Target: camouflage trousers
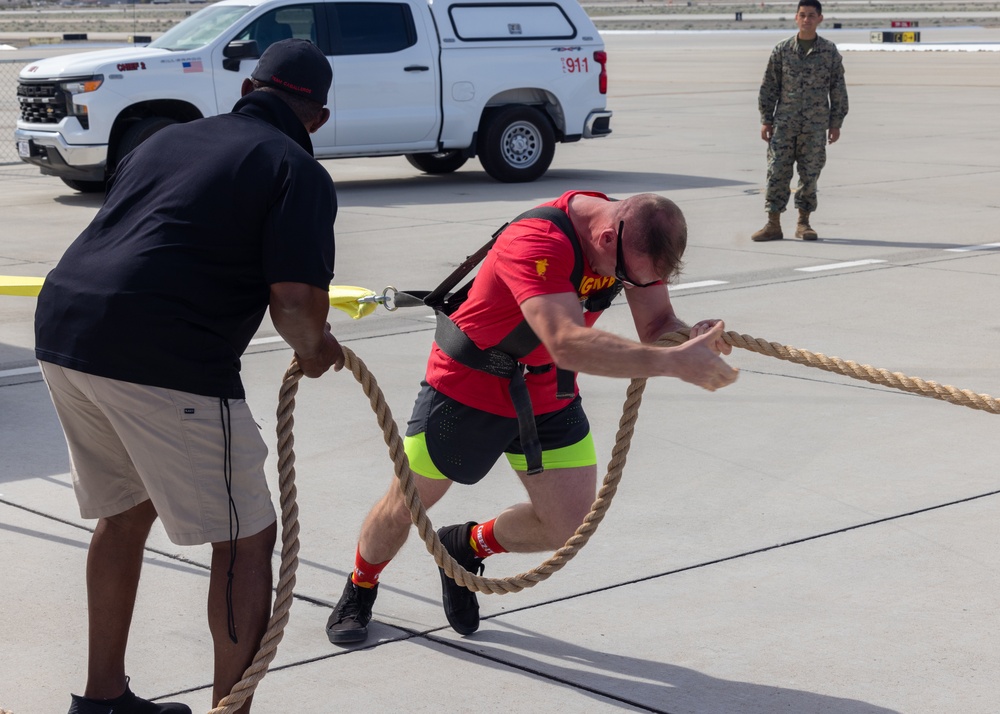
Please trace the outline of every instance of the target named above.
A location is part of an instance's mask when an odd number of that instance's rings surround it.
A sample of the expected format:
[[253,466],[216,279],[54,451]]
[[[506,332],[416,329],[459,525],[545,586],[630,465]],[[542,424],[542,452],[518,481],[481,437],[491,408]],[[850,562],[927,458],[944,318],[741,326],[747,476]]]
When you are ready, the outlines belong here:
[[799,181],[795,196],[795,207],[811,213],[817,208],[817,184],[821,171],[825,164],[827,131],[802,133],[796,130],[789,130],[775,124],[773,135],[768,145],[767,160],[767,187],[765,201],[766,212],[783,212],[787,206],[790,194],[790,184],[793,174],[793,165],[797,166]]

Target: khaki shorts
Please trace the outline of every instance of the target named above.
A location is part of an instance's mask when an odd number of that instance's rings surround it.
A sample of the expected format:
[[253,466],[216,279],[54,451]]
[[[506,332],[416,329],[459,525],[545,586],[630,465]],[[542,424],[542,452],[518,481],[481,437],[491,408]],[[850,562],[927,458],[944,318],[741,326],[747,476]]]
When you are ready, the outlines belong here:
[[[180,545],[223,542],[256,534],[277,520],[263,469],[268,451],[245,400],[228,400],[228,414],[222,399],[103,378],[41,361],[40,365],[68,443],[74,490],[84,519],[111,517],[150,499],[171,541]],[[227,441],[231,479],[227,489]]]

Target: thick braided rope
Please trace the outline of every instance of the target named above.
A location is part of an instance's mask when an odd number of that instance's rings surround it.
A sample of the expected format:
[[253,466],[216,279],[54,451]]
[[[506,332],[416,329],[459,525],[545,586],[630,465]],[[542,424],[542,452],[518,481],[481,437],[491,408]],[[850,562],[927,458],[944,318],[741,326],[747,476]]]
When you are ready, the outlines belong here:
[[[761,354],[865,381],[979,410],[1000,414],[1000,402],[987,394],[982,394],[908,376],[898,372],[891,372],[855,362],[766,341],[733,332],[724,332],[723,337],[727,344]],[[676,345],[688,340],[689,329],[662,336],[658,344]]]
[[295,358],[284,375],[280,390],[276,424],[282,532],[281,536],[282,548],[278,583],[271,617],[257,653],[249,667],[245,670],[243,677],[209,714],[231,714],[240,708],[247,699],[253,695],[258,683],[262,680],[282,638],[293,597],[293,590],[298,562],[299,540],[298,510],[296,496],[294,460],[293,414],[299,379],[303,376]]
[[[483,578],[464,569],[447,553],[436,534],[416,493],[413,478],[395,422],[374,377],[360,359],[349,348],[343,347],[345,363],[362,387],[382,428],[399,485],[418,531],[437,564],[458,583],[473,591],[496,595],[520,591],[546,579],[565,565],[587,543],[606,513],[616,492],[629,448],[646,379],[632,379],[628,388],[607,474],[590,512],[567,543],[539,566],[522,574],[505,578]],[[277,432],[278,436],[280,501],[282,512],[282,558],[273,613],[257,654],[241,680],[210,714],[232,714],[253,693],[274,657],[288,618],[298,559],[298,527],[294,480],[293,424],[294,398],[302,374],[294,358],[284,377],[279,397]],[[905,375],[758,339],[730,331],[722,334],[727,344],[761,354],[991,413],[1000,414],[1000,403],[993,397]],[[666,346],[679,345],[689,338],[689,329],[662,336],[656,344]],[[0,714],[13,714],[1,707]]]
[[[459,584],[473,591],[494,594],[517,592],[546,579],[570,561],[589,540],[603,519],[615,495],[625,463],[646,382],[644,378],[632,379],[629,385],[607,473],[589,514],[566,544],[540,565],[524,573],[504,578],[484,578],[463,569],[443,547],[416,492],[413,475],[391,412],[374,377],[353,351],[344,347],[345,363],[362,387],[382,429],[399,485],[417,530],[438,566]],[[282,563],[273,614],[258,652],[243,678],[210,714],[231,714],[252,694],[274,656],[287,622],[298,552],[298,528],[294,481],[293,422],[294,398],[301,373],[294,359],[283,380],[278,409],[279,484],[281,488],[282,524]],[[761,340],[730,331],[722,334],[727,344],[761,354],[991,413],[1000,414],[1000,402],[986,394],[979,394],[842,359]],[[656,344],[667,346],[678,345],[689,339],[689,329],[662,336]]]

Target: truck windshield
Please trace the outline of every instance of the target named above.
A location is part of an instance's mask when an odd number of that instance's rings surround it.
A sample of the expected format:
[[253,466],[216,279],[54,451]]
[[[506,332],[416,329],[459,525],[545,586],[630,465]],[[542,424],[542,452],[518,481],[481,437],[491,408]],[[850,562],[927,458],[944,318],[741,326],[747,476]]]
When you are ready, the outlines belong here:
[[182,21],[153,42],[148,46],[175,51],[186,51],[202,47],[214,39],[237,20],[253,9],[249,6],[221,5],[212,5],[201,10]]

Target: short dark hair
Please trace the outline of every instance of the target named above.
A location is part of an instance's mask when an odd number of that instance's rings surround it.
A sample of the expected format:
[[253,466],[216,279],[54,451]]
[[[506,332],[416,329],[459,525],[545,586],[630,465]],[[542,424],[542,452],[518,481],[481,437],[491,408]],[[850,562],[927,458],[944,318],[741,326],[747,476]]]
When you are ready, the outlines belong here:
[[798,5],[797,3],[796,11],[801,7],[812,7],[816,9],[818,15],[822,15],[822,6],[820,0],[799,0]]
[[682,257],[687,245],[687,228],[684,216],[680,209],[674,202],[655,194],[645,193],[622,200],[619,216],[627,226],[634,226],[634,230],[629,232],[635,249],[651,258],[659,276],[666,281],[678,275],[683,267]]

